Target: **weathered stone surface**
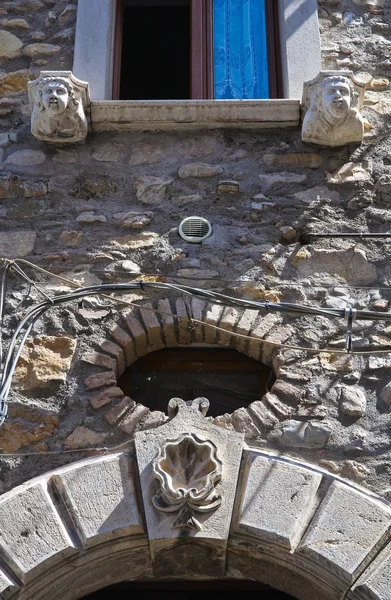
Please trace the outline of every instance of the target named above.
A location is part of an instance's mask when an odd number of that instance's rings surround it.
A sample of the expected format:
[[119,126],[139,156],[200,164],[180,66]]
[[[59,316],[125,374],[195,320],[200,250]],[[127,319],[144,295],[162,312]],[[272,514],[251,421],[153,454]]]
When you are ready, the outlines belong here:
[[344,165],[333,173],[327,175],[327,182],[335,185],[347,183],[363,182],[367,182],[371,181],[371,174],[368,168],[366,168],[362,163],[357,163],[349,162]]
[[0,73],[0,96],[4,96],[6,95],[13,96],[25,92],[27,84],[31,77],[31,72],[26,69],[5,73]]
[[58,54],[61,50],[61,46],[45,43],[35,43],[26,46],[23,50],[23,54],[28,57],[33,59],[42,56],[54,56]]
[[57,149],[56,153],[52,158],[53,162],[55,163],[66,164],[73,164],[77,162],[77,160],[78,156],[76,151],[74,150],[67,150]]
[[279,173],[264,173],[259,175],[259,178],[262,189],[263,192],[267,192],[273,188],[273,186],[277,186],[283,184],[297,184],[305,182],[308,177],[304,174],[299,174],[287,172],[281,172]]
[[361,493],[338,482],[333,482],[316,515],[300,547],[300,552],[311,556],[325,566],[337,565],[340,576],[346,581],[350,583],[355,579],[355,575],[365,562],[368,557],[374,555],[374,549],[390,526],[391,520],[391,513],[389,508]]
[[121,421],[118,425],[118,428],[123,431],[129,435],[133,435],[139,424],[142,419],[151,411],[146,407],[138,403]]
[[178,174],[180,178],[198,177],[202,178],[211,177],[219,175],[223,172],[223,168],[219,165],[212,165],[204,163],[191,163],[184,165],[179,169]]
[[140,314],[146,330],[148,339],[149,351],[155,351],[164,347],[164,345],[161,333],[161,327],[156,315],[152,310],[148,310],[153,308],[151,303],[145,303],[140,309]]
[[304,390],[295,386],[294,385],[282,380],[277,380],[273,386],[271,391],[281,399],[286,400],[294,404],[298,404],[302,400],[304,396]]
[[313,421],[308,423],[300,421],[289,420],[283,423],[281,436],[279,437],[278,442],[280,445],[286,448],[290,447],[295,448],[322,448],[326,445],[331,433],[331,428],[329,424],[322,422],[322,423]]
[[118,387],[111,387],[106,389],[98,394],[92,397],[90,401],[91,404],[94,409],[98,409],[110,402],[114,399],[122,398],[124,394],[123,394],[122,390]]
[[110,238],[109,245],[114,247],[134,249],[144,248],[148,248],[154,246],[159,238],[158,234],[154,232],[141,232],[137,234],[127,235],[122,237],[116,238]]
[[142,176],[135,180],[134,187],[137,198],[141,203],[155,205],[153,204],[158,204],[164,200],[167,188],[167,187],[173,183],[173,179],[161,177],[147,176]]
[[391,382],[390,382],[384,386],[382,390],[381,389],[380,397],[383,402],[389,406],[391,406]]
[[124,349],[126,361],[126,365],[128,366],[137,359],[137,355],[136,354],[132,337],[125,331],[117,325],[111,329],[110,333],[119,345]]
[[65,504],[84,547],[87,547],[127,535],[139,535],[143,533],[142,519],[136,502],[134,485],[129,467],[129,458],[125,455],[102,457],[92,463],[85,461],[82,465],[72,466],[62,470],[59,474],[54,475],[53,480]]
[[76,231],[65,231],[60,234],[59,239],[66,244],[66,246],[74,248],[75,247],[79,245],[79,244],[83,239],[84,235],[82,232]]
[[89,447],[101,446],[106,438],[107,434],[103,432],[98,432],[82,426],[78,426],[65,440],[63,445],[64,449],[75,449]]
[[20,387],[24,391],[57,387],[62,383],[66,382],[67,374],[70,369],[73,358],[76,348],[76,340],[63,336],[59,337],[51,336],[38,336],[27,342],[22,350],[15,373],[17,379]]
[[120,227],[128,227],[137,230],[141,229],[146,226],[150,224],[154,216],[154,212],[148,212],[129,211],[127,212],[113,214],[114,218],[120,221]]
[[59,422],[57,417],[53,417],[53,422],[48,422],[42,416],[42,423],[38,425],[27,422],[23,419],[21,423],[17,422],[5,422],[2,426],[0,432],[0,447],[3,452],[8,452],[13,453],[24,447],[41,442],[51,437],[56,434],[57,429]]
[[137,319],[132,312],[130,312],[125,314],[125,319],[129,330],[132,335],[134,343],[135,350],[137,356],[144,356],[148,351],[146,331],[145,330]]
[[106,143],[96,148],[92,154],[92,156],[96,161],[103,162],[118,162],[124,152],[124,147],[122,144],[114,143]]
[[353,417],[361,417],[365,415],[366,411],[366,405],[367,403],[365,394],[363,390],[356,386],[342,386],[341,391],[341,410],[345,415]]
[[270,313],[261,319],[260,323],[252,330],[251,335],[251,339],[249,343],[249,356],[257,360],[259,359],[263,345],[263,344],[256,340],[264,338],[279,321],[280,320],[279,316],[275,314]]
[[361,285],[370,285],[377,281],[378,275],[376,267],[368,261],[366,254],[361,248],[355,247],[347,250],[321,249],[312,248],[310,252],[305,248],[293,255],[293,262],[299,274],[303,277],[315,277],[319,278],[327,276],[339,277],[339,281],[346,281],[346,283]]
[[357,598],[372,598],[380,600],[386,600],[389,596],[390,584],[391,556],[391,547],[389,543],[375,559],[355,584],[347,597],[350,600],[354,600]]
[[6,232],[2,231],[0,238],[0,255],[10,259],[27,256],[33,252],[36,240],[36,233],[31,231],[22,231]]
[[3,18],[5,19],[0,19],[0,26],[10,29],[19,29],[26,30],[30,29],[30,27],[26,20],[17,18],[13,19],[9,19]]
[[211,279],[219,277],[219,273],[218,271],[203,269],[181,269],[177,271],[177,276],[179,277],[191,279]]
[[11,164],[19,166],[32,166],[41,164],[45,162],[46,158],[45,153],[39,150],[20,150],[15,152],[14,152],[7,157],[5,161],[6,164]]
[[311,153],[297,153],[293,154],[263,154],[263,160],[266,165],[284,168],[305,168],[318,169],[322,164],[322,158],[319,154]]
[[10,59],[14,58],[20,54],[20,51],[23,46],[23,42],[17,37],[9,32],[4,30],[0,30],[0,59]]
[[119,377],[123,373],[126,367],[126,360],[125,353],[122,347],[106,339],[100,346],[101,349],[115,358],[117,363],[117,369]]
[[70,21],[74,19],[75,19],[77,11],[77,5],[75,4],[68,4],[65,8],[60,14],[58,18],[59,23],[62,25],[66,24]]
[[240,184],[238,181],[232,180],[223,180],[225,181],[220,181],[216,190],[220,193],[236,193],[240,192]]
[[219,338],[219,343],[223,345],[229,345],[231,340],[232,336],[231,332],[236,330],[236,325],[240,317],[238,310],[232,307],[224,307],[219,325],[222,330],[218,330]]
[[45,569],[66,557],[77,552],[72,543],[58,514],[55,510],[48,493],[42,484],[36,484],[22,492],[5,494],[0,501],[0,522],[1,538],[0,543],[11,567],[23,582],[27,582],[39,573],[41,564],[45,564]]
[[310,204],[315,201],[324,200],[331,200],[336,203],[341,203],[342,199],[339,193],[335,191],[331,190],[324,186],[317,186],[291,195],[292,198],[299,200],[305,204]]
[[247,407],[248,412],[253,420],[258,429],[261,431],[264,429],[268,430],[273,428],[279,423],[278,419],[265,404],[263,400],[261,401],[256,401],[251,404]]
[[94,375],[89,376],[84,380],[84,384],[87,390],[95,389],[106,386],[112,386],[116,384],[116,378],[113,372],[109,371],[108,372],[98,373]]
[[136,404],[134,400],[126,396],[122,400],[106,413],[105,416],[106,421],[110,423],[111,425],[115,425],[119,420],[123,418],[130,409],[134,408]]
[[[321,475],[304,468],[261,455],[254,451],[246,450],[244,454],[243,470],[246,474],[234,529],[238,533],[242,533],[283,546],[289,550],[293,550],[301,538],[311,518],[315,496],[322,479]],[[269,506],[274,506],[273,510],[268,510]]]
[[90,364],[101,367],[106,369],[111,370],[115,373],[118,373],[117,361],[113,358],[102,353],[94,352],[90,352],[83,355],[81,360]]
[[213,304],[207,307],[204,319],[206,323],[211,326],[205,325],[205,343],[215,343],[217,336],[217,329],[214,327],[218,325],[223,311],[223,307],[217,304]]
[[76,222],[77,222],[88,224],[101,223],[105,223],[107,222],[107,218],[103,215],[98,215],[93,212],[83,212],[76,218]]
[[233,412],[231,416],[231,421],[235,430],[241,433],[244,433],[246,438],[254,438],[259,437],[260,433],[253,420],[248,412],[245,408],[241,407]]

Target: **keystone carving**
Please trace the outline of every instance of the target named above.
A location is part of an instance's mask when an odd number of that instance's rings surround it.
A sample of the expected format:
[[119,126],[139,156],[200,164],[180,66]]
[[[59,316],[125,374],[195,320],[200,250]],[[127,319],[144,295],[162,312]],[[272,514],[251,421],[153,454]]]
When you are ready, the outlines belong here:
[[50,142],[72,143],[81,141],[86,138],[88,130],[88,123],[87,116],[90,102],[88,84],[74,77],[70,71],[42,71],[37,79],[28,83],[30,106],[32,112],[31,123],[31,133],[39,140]]
[[201,530],[201,525],[195,517],[194,512],[205,513],[216,510],[220,505],[222,500],[220,495],[215,488],[216,484],[221,480],[222,464],[218,458],[216,446],[210,441],[204,440],[196,435],[184,433],[175,440],[167,441],[159,451],[153,465],[153,474],[160,484],[161,492],[153,497],[152,502],[156,509],[163,512],[180,512],[173,523],[172,528],[185,528]]
[[303,98],[302,102],[305,113],[302,129],[302,141],[330,147],[340,146],[350,143],[361,143],[363,139],[364,126],[361,114],[365,85],[355,80],[352,71],[323,71],[314,79],[304,83]]

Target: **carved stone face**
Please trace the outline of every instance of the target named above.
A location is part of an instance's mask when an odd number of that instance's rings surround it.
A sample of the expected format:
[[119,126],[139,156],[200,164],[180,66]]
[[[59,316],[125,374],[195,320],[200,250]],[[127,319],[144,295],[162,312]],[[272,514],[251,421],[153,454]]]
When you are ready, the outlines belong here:
[[336,79],[331,78],[330,81],[326,81],[322,90],[322,101],[324,110],[334,118],[338,118],[340,119],[346,116],[351,106],[352,100],[350,86],[348,80],[334,78]]
[[64,84],[60,81],[52,81],[45,84],[42,91],[42,101],[43,105],[48,112],[54,115],[61,115],[66,110],[68,103],[69,98],[69,94],[68,90]]

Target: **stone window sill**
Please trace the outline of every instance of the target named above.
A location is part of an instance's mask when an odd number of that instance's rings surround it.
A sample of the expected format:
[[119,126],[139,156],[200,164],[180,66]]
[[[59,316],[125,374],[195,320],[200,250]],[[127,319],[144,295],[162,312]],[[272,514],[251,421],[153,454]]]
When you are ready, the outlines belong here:
[[153,131],[176,130],[214,129],[219,128],[258,129],[298,127],[300,123],[300,101],[289,99],[275,99],[271,100],[206,100],[116,101],[96,101],[91,103],[91,117],[92,131]]

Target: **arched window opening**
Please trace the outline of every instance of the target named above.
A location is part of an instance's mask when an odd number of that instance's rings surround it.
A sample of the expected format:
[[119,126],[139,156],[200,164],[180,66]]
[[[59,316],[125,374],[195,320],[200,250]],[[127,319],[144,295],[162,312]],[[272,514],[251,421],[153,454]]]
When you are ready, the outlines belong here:
[[228,580],[214,581],[192,581],[138,582],[125,582],[108,587],[86,596],[82,600],[128,600],[131,596],[132,600],[153,600],[157,597],[161,600],[199,600],[200,591],[204,600],[216,600],[219,593],[224,595],[224,600],[240,600],[245,592],[247,600],[293,600],[293,597],[278,591],[270,587],[257,582]]
[[119,386],[127,396],[153,410],[166,411],[168,402],[173,397],[179,397],[187,401],[202,396],[208,398],[210,405],[208,415],[215,416],[233,412],[240,407],[246,407],[253,402],[259,400],[273,384],[275,379],[273,371],[269,367],[230,348],[180,347],[182,348],[169,348],[150,353],[134,362],[124,373],[118,381]]

